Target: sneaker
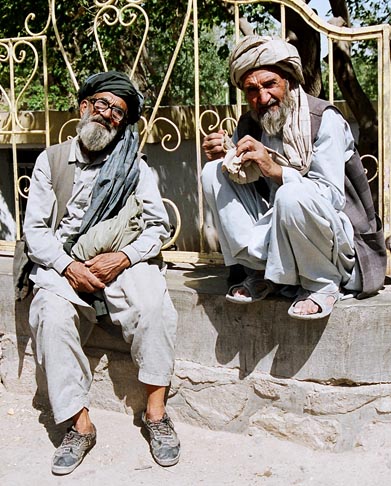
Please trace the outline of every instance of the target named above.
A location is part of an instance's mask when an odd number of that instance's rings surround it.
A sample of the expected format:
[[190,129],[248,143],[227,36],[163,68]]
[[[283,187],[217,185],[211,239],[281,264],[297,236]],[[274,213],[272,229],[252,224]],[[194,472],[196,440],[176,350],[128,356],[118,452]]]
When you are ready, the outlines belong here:
[[142,417],[142,421],[149,433],[150,439],[150,445],[152,456],[159,465],[164,466],[173,466],[179,461],[180,451],[180,442],[174,429],[174,426],[171,420],[166,413],[161,420],[155,422],[147,419],[144,411]]
[[52,464],[52,474],[63,475],[71,473],[82,461],[87,453],[96,443],[96,429],[94,425],[94,432],[87,434],[79,434],[74,427],[71,427],[66,434],[60,446],[56,451],[53,457]]

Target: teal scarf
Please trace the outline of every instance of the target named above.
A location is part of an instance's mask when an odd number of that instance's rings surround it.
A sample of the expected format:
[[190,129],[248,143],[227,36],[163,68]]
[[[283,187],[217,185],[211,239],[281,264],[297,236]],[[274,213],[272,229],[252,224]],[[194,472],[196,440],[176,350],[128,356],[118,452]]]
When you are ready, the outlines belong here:
[[106,220],[115,216],[126,203],[129,196],[135,191],[139,178],[138,147],[139,143],[138,132],[130,130],[132,126],[128,125],[109,157],[102,167],[93,189],[91,204],[85,214],[79,232],[71,236],[64,244],[65,251],[70,254],[72,246],[77,242],[78,238],[97,223]]

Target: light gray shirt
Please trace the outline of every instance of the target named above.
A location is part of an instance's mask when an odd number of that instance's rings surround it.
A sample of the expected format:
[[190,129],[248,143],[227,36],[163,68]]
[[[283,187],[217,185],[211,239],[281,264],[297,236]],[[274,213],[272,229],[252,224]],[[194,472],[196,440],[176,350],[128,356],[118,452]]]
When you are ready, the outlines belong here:
[[[57,209],[56,197],[52,188],[50,167],[46,151],[42,152],[37,159],[33,172],[25,217],[24,230],[28,244],[30,258],[41,267],[54,270],[61,275],[65,269],[73,260],[63,249],[63,243],[69,235],[77,231],[80,227],[83,216],[90,205],[93,186],[106,157],[96,160],[92,163],[88,163],[81,153],[76,136],[71,145],[69,162],[76,164],[72,196],[67,205],[67,211],[57,231],[53,231]],[[158,255],[162,245],[169,236],[169,225],[167,213],[161,198],[153,173],[145,161],[140,159],[140,177],[136,188],[135,195],[143,204],[143,217],[145,224],[145,228],[139,237],[121,250],[127,255],[132,265],[142,261],[146,261]],[[32,279],[38,284],[36,267],[31,274]]]
[[[312,148],[313,152],[310,168],[306,176],[302,176],[296,169],[289,167],[282,167],[282,176],[283,184],[291,182],[299,182],[303,184],[303,192],[308,185],[315,186],[318,193],[332,204],[342,224],[350,245],[354,248],[354,230],[348,217],[343,211],[345,204],[345,164],[352,156],[354,152],[354,139],[348,123],[336,109],[327,109],[323,113],[317,136]],[[280,153],[284,154],[282,140],[277,137],[270,137],[263,132],[261,143]],[[349,283],[344,288],[355,289],[361,289],[361,283],[357,260]],[[270,189],[269,204],[273,206],[275,194],[279,186],[269,179],[265,177]],[[235,133],[232,141],[237,142],[237,134]]]
[[[292,181],[300,181],[306,184],[316,184],[318,191],[332,203],[336,210],[342,210],[345,204],[344,180],[345,172],[345,163],[350,159],[354,152],[354,139],[349,126],[347,122],[337,110],[331,109],[327,109],[323,113],[321,122],[316,139],[313,145],[313,151],[311,165],[308,174],[304,177],[295,169],[288,167],[283,167],[283,184]],[[263,131],[261,142],[266,146],[284,155],[282,142],[280,138],[268,135]],[[234,143],[238,142],[237,132],[235,132],[232,138]],[[277,187],[271,187],[272,191],[271,198],[272,203],[274,194]]]

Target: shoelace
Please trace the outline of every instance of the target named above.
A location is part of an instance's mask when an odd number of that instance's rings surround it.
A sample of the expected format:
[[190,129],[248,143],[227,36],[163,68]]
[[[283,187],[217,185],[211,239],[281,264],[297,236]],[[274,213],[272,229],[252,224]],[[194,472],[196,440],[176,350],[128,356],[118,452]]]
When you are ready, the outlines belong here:
[[65,436],[62,444],[62,448],[67,446],[72,443],[73,446],[79,447],[84,441],[86,437],[81,435],[82,434],[78,434],[71,430]]
[[169,419],[168,417],[163,419],[158,422],[155,422],[149,421],[148,425],[150,426],[154,433],[158,437],[164,436],[168,436],[172,435],[172,428],[171,428]]

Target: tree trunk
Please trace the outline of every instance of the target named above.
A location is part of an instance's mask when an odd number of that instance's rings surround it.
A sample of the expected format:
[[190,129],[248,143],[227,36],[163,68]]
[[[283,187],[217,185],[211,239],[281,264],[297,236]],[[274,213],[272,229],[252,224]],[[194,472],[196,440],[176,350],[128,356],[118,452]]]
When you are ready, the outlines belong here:
[[[378,120],[376,112],[371,102],[361,87],[357,79],[351,59],[350,47],[350,43],[346,42],[335,42],[333,47],[334,63],[334,71],[336,80],[343,96],[350,108],[359,126],[359,136],[358,147],[361,154],[370,154],[377,157],[378,153]],[[340,26],[346,26],[350,25],[350,20],[345,0],[330,0],[330,4],[332,8],[332,12],[335,18],[330,23]],[[343,14],[348,17],[342,17]]]
[[[320,48],[320,34],[307,24],[301,16],[291,9],[286,8],[286,23],[287,33],[286,38],[298,49],[301,59],[305,83],[303,87],[307,93],[316,97],[325,98],[321,75]],[[280,22],[280,6],[271,6],[267,10]],[[310,0],[305,1],[309,3]]]

